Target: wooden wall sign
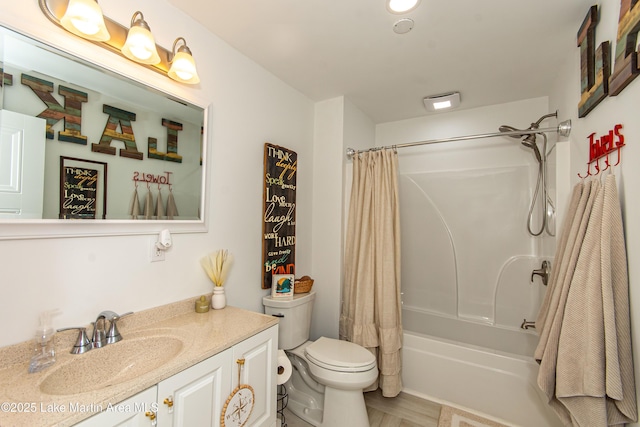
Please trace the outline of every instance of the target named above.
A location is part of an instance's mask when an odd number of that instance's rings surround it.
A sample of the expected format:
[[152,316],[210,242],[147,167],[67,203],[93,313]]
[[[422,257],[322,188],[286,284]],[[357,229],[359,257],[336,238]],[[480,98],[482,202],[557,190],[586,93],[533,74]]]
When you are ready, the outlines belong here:
[[609,89],[610,67],[610,43],[606,40],[595,50],[596,36],[596,28],[598,20],[598,13],[597,6],[593,5],[590,9],[582,24],[577,36],[577,44],[580,49],[581,55],[581,97],[578,107],[579,112],[578,117],[584,117],[604,99],[608,96]]
[[60,161],[60,206],[59,219],[95,219],[98,208],[99,191],[103,193],[101,218],[106,219],[106,182],[107,167],[106,163],[61,156]]
[[272,275],[277,274],[295,274],[295,246],[296,238],[295,231],[297,156],[295,152],[279,146],[265,143],[264,150],[264,177],[263,200],[263,245],[262,268],[262,288],[267,289],[272,287]]
[[598,18],[597,5],[591,6],[577,34],[577,40],[581,55],[581,99],[578,105],[579,117],[584,117],[598,105],[606,96],[616,96],[640,74],[640,65],[638,59],[640,53],[636,46],[637,37],[640,32],[640,0],[621,0],[617,36],[613,51],[615,59],[613,71],[611,73],[611,48],[609,40],[604,42],[595,50],[595,43],[596,38],[595,34]]
[[[58,132],[58,140],[85,145],[89,144],[86,136],[82,135],[82,113],[83,103],[88,103],[88,93],[58,84],[58,94],[64,98],[64,105],[60,104],[53,96],[55,83],[23,73],[21,77],[21,83],[30,88],[39,99],[48,107],[35,117],[46,119],[46,139],[54,139],[54,133],[53,126],[62,120],[64,124],[64,131]],[[119,156],[143,161],[143,153],[138,150],[132,122],[136,121],[136,113],[127,111],[103,103],[103,113],[108,115],[106,125],[98,143],[91,143],[91,151],[114,156],[117,149],[111,145],[113,140],[124,142],[125,148],[119,150]],[[158,140],[152,137],[148,137],[148,158],[182,163],[183,158],[178,152],[178,137],[183,128],[183,124],[162,118],[162,126],[167,127],[167,153],[157,151]],[[0,85],[12,86],[12,75],[3,73],[0,67]],[[121,132],[116,131],[120,128]]]

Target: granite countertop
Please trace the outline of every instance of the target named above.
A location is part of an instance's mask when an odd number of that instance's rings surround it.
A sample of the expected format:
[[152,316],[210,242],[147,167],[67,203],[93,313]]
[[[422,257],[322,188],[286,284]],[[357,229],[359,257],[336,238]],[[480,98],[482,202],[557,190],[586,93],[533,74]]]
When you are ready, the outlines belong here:
[[[276,324],[278,318],[229,306],[201,314],[194,311],[195,298],[135,313],[119,320],[117,325],[124,340],[80,355],[69,354],[77,336],[77,331],[58,332],[55,337],[56,363],[41,372],[30,374],[28,368],[32,350],[31,342],[0,348],[0,427],[70,426],[136,394]],[[124,380],[117,380],[119,372],[104,375],[111,365],[129,367],[128,363],[142,372],[126,372]],[[158,353],[167,356],[166,363],[162,360],[160,366],[149,368],[158,364]],[[77,385],[77,390],[66,385],[75,381]],[[120,361],[127,356],[131,361]],[[138,347],[142,353],[137,357]]]

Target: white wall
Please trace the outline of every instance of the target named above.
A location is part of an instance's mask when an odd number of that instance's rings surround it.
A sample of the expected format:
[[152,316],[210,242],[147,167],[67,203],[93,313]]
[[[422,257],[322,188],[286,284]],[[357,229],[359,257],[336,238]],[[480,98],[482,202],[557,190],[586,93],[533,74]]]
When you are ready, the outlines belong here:
[[101,2],[105,15],[127,26],[133,13],[138,9],[142,11],[160,45],[169,48],[177,36],[185,37],[197,62],[202,83],[194,88],[179,84],[66,33],[49,22],[40,11],[36,1],[20,2],[0,1],[1,10],[0,24],[26,32],[58,46],[183,97],[199,99],[211,105],[211,171],[208,194],[209,231],[205,233],[173,235],[174,245],[166,255],[166,261],[151,264],[149,260],[150,245],[158,236],[126,236],[0,241],[0,287],[2,294],[1,324],[6,326],[0,334],[0,346],[31,339],[39,312],[51,308],[61,308],[62,314],[54,319],[54,327],[84,325],[94,320],[99,311],[110,309],[117,312],[136,311],[199,295],[211,291],[211,285],[199,264],[199,258],[216,249],[227,248],[236,258],[228,280],[227,295],[229,304],[257,311],[263,311],[261,297],[267,293],[261,289],[261,241],[263,145],[266,141],[293,149],[298,154],[297,229],[296,271],[313,276],[311,257],[311,234],[314,106],[312,102],[236,51],[164,0],[140,0],[133,6],[126,0]]
[[314,163],[313,246],[313,254],[314,288],[317,292],[312,322],[311,338],[315,339],[321,336],[337,338],[340,312],[344,251],[343,241],[347,219],[348,200],[351,178],[351,162],[346,157],[346,147],[358,149],[372,147],[375,137],[373,122],[347,99],[342,96],[317,103],[315,109]]
[[[622,148],[622,160],[620,165],[614,168],[619,188],[625,230],[629,275],[632,334],[635,367],[636,385],[640,384],[640,316],[637,311],[640,305],[640,199],[637,186],[640,181],[640,122],[637,117],[638,103],[640,96],[640,79],[636,79],[617,96],[605,98],[586,118],[577,118],[577,107],[580,97],[580,62],[579,49],[575,48],[568,56],[564,64],[553,64],[558,70],[558,77],[555,86],[550,94],[550,108],[570,113],[573,127],[567,151],[570,153],[569,164],[565,166],[569,171],[568,177],[571,181],[571,188],[579,181],[578,173],[585,175],[588,158],[588,137],[593,131],[599,135],[605,134],[618,123],[624,126],[622,131],[625,137],[626,146]],[[608,40],[615,46],[620,3],[618,0],[604,0],[599,2],[600,18],[596,31],[596,45]],[[576,32],[581,21],[583,17],[576,17]],[[618,158],[614,155],[612,161]]]

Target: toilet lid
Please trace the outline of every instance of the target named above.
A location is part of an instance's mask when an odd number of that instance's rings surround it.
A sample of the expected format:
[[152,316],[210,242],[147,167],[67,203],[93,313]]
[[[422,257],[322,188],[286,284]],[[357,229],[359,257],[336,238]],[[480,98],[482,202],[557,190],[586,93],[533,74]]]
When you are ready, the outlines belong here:
[[322,337],[310,344],[305,349],[305,354],[309,360],[318,365],[327,369],[346,372],[360,372],[369,370],[376,366],[376,360],[374,355],[362,346],[346,341]]

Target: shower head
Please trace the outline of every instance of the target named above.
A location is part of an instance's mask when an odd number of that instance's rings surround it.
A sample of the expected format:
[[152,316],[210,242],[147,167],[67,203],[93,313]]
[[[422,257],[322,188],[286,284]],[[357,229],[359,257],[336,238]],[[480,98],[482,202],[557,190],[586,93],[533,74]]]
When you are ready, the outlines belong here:
[[[536,158],[539,164],[542,160],[541,154],[537,146],[536,141],[536,134],[511,134],[507,135],[517,139],[521,139],[521,143],[525,146],[533,150]],[[517,132],[522,130],[507,125],[503,125],[499,127],[499,132]],[[539,123],[545,118],[541,118],[538,123],[532,123],[530,128],[526,131],[537,129],[539,125]]]
[[[541,123],[546,119],[552,117],[557,117],[557,110],[555,113],[551,113],[543,116],[538,119],[535,123],[531,123],[530,127],[524,130],[518,129],[511,126],[505,125],[500,126],[499,129],[500,132],[508,132],[529,131],[538,129]],[[509,136],[519,139],[524,137],[528,138],[534,134],[524,133],[526,134],[511,134],[505,136]],[[529,146],[535,142],[535,135],[531,140],[526,143],[523,140],[523,144]]]
[[[536,141],[536,134],[532,133],[519,134],[510,134],[505,136],[511,136],[512,138],[521,139],[521,143],[525,146],[532,149],[536,158],[539,163],[542,162],[541,154],[537,146]],[[557,117],[557,110],[556,112],[544,115],[538,119],[535,123],[531,123],[530,127],[525,130],[521,130],[507,125],[503,125],[499,127],[499,132],[507,132],[530,131],[538,129],[541,123],[546,119],[552,117]]]
[[536,134],[528,134],[521,142],[522,144],[527,147],[533,150],[536,158],[539,163],[541,164],[542,160],[541,154],[536,143]]

